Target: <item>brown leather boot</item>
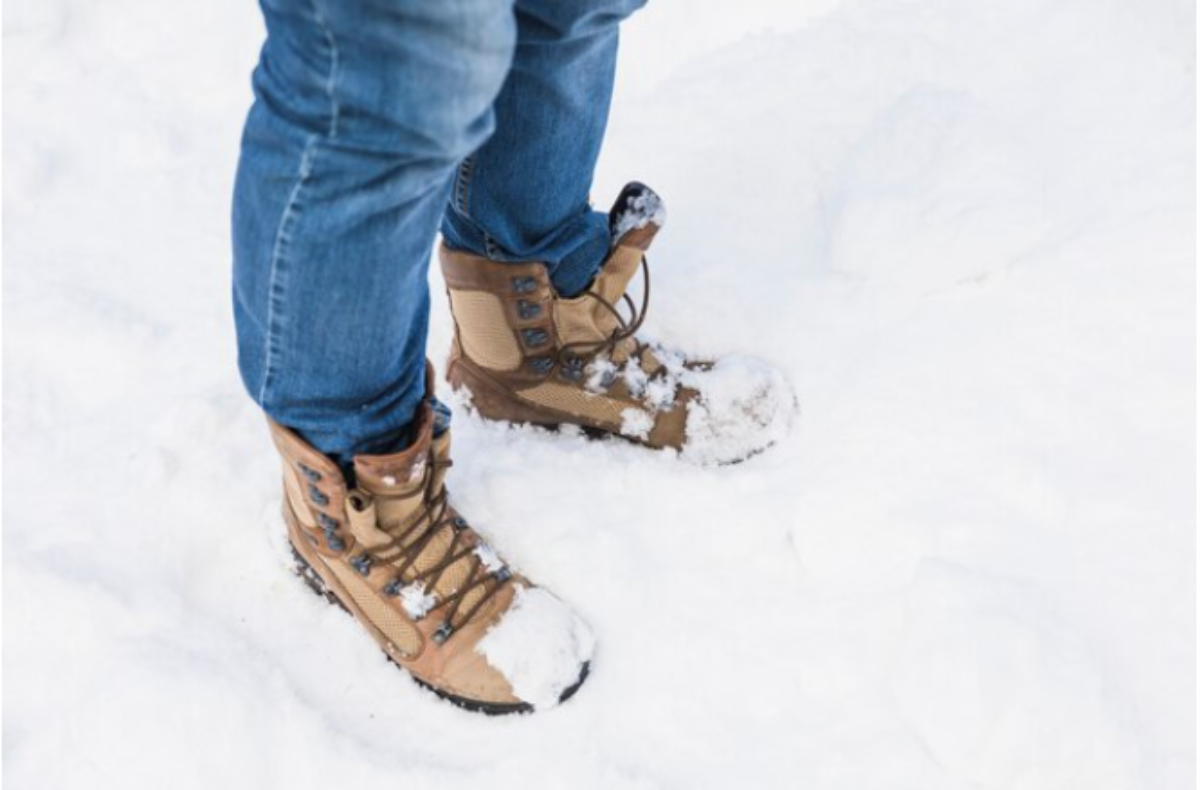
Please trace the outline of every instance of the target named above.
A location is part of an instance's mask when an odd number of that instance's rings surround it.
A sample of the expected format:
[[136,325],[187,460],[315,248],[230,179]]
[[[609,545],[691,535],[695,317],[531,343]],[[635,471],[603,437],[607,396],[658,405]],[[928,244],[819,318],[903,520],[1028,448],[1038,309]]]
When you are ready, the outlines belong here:
[[[625,187],[609,215],[614,238],[611,253],[587,291],[571,299],[557,295],[543,263],[502,263],[441,246],[440,258],[456,329],[446,374],[453,387],[468,390],[473,407],[485,418],[548,426],[577,425],[589,431],[617,435],[656,448],[671,448],[700,463],[734,463],[770,446],[787,432],[795,409],[794,397],[779,372],[755,360],[727,358],[713,362],[698,361],[643,341],[636,336],[645,317],[650,290],[646,253],[666,217],[660,198],[646,186],[634,183]],[[626,288],[640,267],[644,280],[641,307],[636,307]],[[628,317],[618,308],[624,301]]]
[[[358,484],[350,490],[339,468],[290,430],[269,420],[271,435],[283,459],[283,514],[299,571],[314,589],[352,614],[392,660],[423,685],[461,707],[492,714],[526,712],[554,705],[574,694],[586,676],[594,642],[588,627],[561,601],[510,569],[450,504],[444,479],[451,462],[449,429],[437,431],[435,410],[428,399],[418,410],[413,444],[403,452],[382,456],[358,456],[353,461]],[[427,371],[427,393],[435,391],[431,365]]]

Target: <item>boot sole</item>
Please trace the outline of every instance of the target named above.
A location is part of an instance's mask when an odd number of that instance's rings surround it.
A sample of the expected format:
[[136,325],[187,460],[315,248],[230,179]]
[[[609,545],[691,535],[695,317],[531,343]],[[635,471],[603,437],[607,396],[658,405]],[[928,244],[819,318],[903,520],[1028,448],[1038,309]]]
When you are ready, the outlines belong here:
[[[455,706],[465,710],[491,716],[534,713],[535,709],[530,703],[493,703],[459,696],[433,686],[410,672],[385,651],[381,651],[394,666],[399,669],[416,684]],[[349,616],[357,620],[354,614],[313,568],[294,545],[290,545],[294,563],[293,572],[303,580],[310,590],[330,604],[336,606]],[[567,701],[577,692],[589,675],[590,661],[583,665],[579,679],[560,694],[559,703]]]

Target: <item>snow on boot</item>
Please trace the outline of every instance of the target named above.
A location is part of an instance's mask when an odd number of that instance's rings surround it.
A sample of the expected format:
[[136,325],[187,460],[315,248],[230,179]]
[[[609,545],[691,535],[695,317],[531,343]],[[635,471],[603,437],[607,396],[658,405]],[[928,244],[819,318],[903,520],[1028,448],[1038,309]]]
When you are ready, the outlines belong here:
[[[554,291],[546,267],[539,262],[502,263],[441,246],[440,259],[455,322],[455,334],[446,374],[453,387],[468,390],[473,407],[485,418],[548,426],[577,425],[594,432],[617,435],[655,448],[674,448],[685,458],[700,463],[733,463],[769,447],[787,433],[795,408],[794,396],[780,372],[754,359],[727,357],[714,362],[698,361],[638,339],[637,333],[645,317],[650,289],[646,253],[666,216],[660,196],[642,184],[627,185],[609,215],[613,239],[612,251],[588,289],[574,298],[563,298]],[[638,308],[626,289],[640,268],[644,279],[642,304]],[[623,315],[619,303],[624,302],[629,315]]]
[[[419,406],[411,447],[393,455],[355,457],[356,487],[349,489],[339,467],[292,431],[269,420],[272,438],[283,459],[284,484],[283,513],[299,571],[313,588],[351,613],[397,665],[409,671],[418,682],[461,707],[490,714],[525,712],[552,706],[570,697],[585,679],[595,640],[587,626],[559,599],[512,570],[451,506],[444,480],[449,465],[450,433],[440,422],[429,399]],[[427,393],[434,392],[432,366],[427,368]]]

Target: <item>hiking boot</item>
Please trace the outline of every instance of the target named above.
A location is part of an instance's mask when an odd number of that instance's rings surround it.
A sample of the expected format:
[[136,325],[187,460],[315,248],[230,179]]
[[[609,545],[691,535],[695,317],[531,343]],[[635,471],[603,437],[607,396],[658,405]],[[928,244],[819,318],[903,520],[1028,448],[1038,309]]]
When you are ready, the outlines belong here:
[[[539,262],[503,263],[441,246],[440,258],[456,328],[446,376],[454,388],[469,391],[471,406],[486,418],[547,426],[577,425],[592,433],[613,434],[655,448],[674,448],[685,458],[701,463],[729,463],[742,460],[775,443],[787,432],[795,409],[794,397],[780,373],[756,360],[729,357],[714,362],[697,360],[637,338],[649,302],[650,282],[646,254],[666,216],[658,194],[635,182],[625,188],[608,216],[613,237],[612,251],[588,289],[572,299],[556,294],[545,266]],[[640,307],[626,290],[639,268],[644,276]]]
[[[444,481],[449,466],[450,434],[444,408],[427,398],[418,409],[412,445],[398,454],[354,457],[355,485],[351,488],[335,463],[306,443],[298,434],[269,420],[271,436],[283,459],[284,485],[283,512],[298,569],[312,587],[355,617],[395,663],[409,671],[418,682],[463,708],[493,714],[527,712],[555,705],[573,695],[586,677],[594,642],[588,627],[560,600],[511,569],[451,505]],[[427,394],[434,391],[432,367],[427,367]]]

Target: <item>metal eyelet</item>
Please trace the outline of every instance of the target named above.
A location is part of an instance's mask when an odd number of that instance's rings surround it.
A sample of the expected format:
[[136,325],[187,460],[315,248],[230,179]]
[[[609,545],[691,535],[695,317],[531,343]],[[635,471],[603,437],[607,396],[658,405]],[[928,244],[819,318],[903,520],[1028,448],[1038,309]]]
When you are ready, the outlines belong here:
[[518,300],[518,311],[519,317],[523,320],[530,320],[537,317],[541,314],[542,308],[540,304],[523,300]]
[[442,623],[432,635],[433,641],[439,644],[443,644],[453,633],[454,629],[450,622],[448,621]]
[[494,579],[499,583],[503,583],[512,577],[512,572],[507,565],[496,570],[493,574]]
[[455,517],[451,523],[452,527],[457,531],[465,530],[468,526],[467,520],[461,517]]
[[311,483],[319,482],[322,478],[322,475],[317,471],[302,463],[298,463],[298,468],[302,475]]
[[345,549],[345,544],[343,540],[337,536],[326,534],[326,541],[329,548],[333,551],[339,552]]
[[512,288],[516,294],[529,294],[535,291],[537,287],[536,279],[530,277],[517,277],[511,279]]
[[533,328],[531,329],[524,329],[521,333],[526,345],[531,347],[535,347],[543,345],[549,340],[549,336],[545,329]]
[[309,484],[308,491],[310,499],[314,504],[322,507],[329,504],[329,497],[322,492],[315,485]]
[[356,569],[361,575],[366,576],[370,574],[372,560],[370,555],[364,554],[349,560],[350,565]]
[[545,357],[537,357],[529,360],[530,366],[535,373],[539,375],[546,375],[554,368],[554,362],[551,358]]
[[400,594],[402,588],[405,586],[400,579],[394,579],[382,588],[382,592],[386,595],[394,597]]
[[338,521],[324,513],[318,513],[318,522],[323,529],[327,531],[332,531],[337,529],[339,525]]
[[584,371],[584,364],[582,359],[572,357],[565,360],[560,368],[559,373],[561,378],[574,382],[578,382],[582,380]]

